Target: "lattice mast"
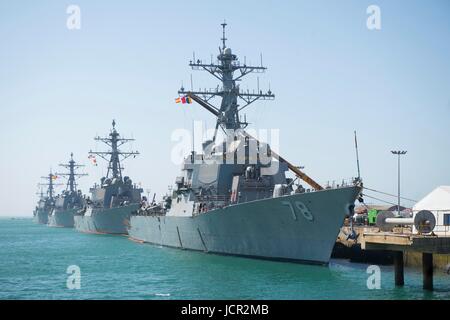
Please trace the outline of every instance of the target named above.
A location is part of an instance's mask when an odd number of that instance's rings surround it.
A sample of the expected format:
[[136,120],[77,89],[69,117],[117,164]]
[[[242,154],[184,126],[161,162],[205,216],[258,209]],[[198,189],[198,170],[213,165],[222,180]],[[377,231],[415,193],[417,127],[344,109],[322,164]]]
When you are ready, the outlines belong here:
[[112,129],[108,137],[100,137],[98,136],[94,138],[96,141],[100,141],[112,148],[108,151],[90,151],[89,154],[92,155],[96,155],[108,162],[108,169],[107,173],[106,178],[117,178],[122,179],[122,170],[124,169],[120,163],[131,156],[139,155],[139,151],[125,152],[120,151],[119,147],[127,143],[135,140],[136,139],[121,138],[115,127],[116,123],[113,119],[112,125]]
[[50,200],[53,200],[54,196],[54,189],[56,186],[60,186],[63,184],[58,183],[54,183],[54,181],[57,177],[57,175],[53,174],[51,170],[50,172],[47,176],[43,176],[40,178],[47,180],[47,182],[45,183],[40,183],[39,186],[47,186],[47,195]]
[[[222,47],[219,47],[219,53],[216,63],[204,63],[200,60],[194,61],[190,61],[189,66],[194,70],[202,70],[206,71],[222,82],[222,87],[217,86],[215,90],[186,91],[183,87],[177,92],[180,94],[194,97],[201,100],[205,106],[209,107],[211,112],[217,116],[216,128],[213,140],[216,138],[217,130],[219,126],[225,129],[238,129],[245,128],[248,124],[245,119],[242,122],[239,116],[239,112],[257,100],[273,100],[276,96],[269,90],[264,94],[258,87],[257,91],[250,92],[249,90],[242,92],[237,82],[242,80],[246,75],[253,73],[263,73],[267,68],[262,65],[262,57],[260,66],[250,66],[239,62],[237,55],[233,54],[231,48],[226,46],[226,28],[227,24],[225,22],[221,24],[223,30],[222,43]],[[210,101],[213,97],[219,97],[222,99],[219,107],[214,106]],[[242,106],[237,102],[243,102]]]
[[58,176],[64,176],[68,177],[66,189],[67,190],[71,192],[76,192],[77,188],[77,184],[76,182],[77,178],[88,175],[84,173],[83,174],[75,173],[78,168],[84,167],[84,165],[78,165],[73,159],[73,153],[71,153],[71,157],[70,161],[66,164],[59,164],[60,167],[63,167],[69,170],[69,172],[63,173],[54,173]]

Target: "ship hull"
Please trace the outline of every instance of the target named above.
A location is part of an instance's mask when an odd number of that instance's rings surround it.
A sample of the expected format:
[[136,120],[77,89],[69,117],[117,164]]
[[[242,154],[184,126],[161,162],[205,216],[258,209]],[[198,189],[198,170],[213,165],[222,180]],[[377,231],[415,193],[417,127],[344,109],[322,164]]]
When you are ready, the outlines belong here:
[[42,210],[38,210],[36,214],[33,219],[34,222],[38,224],[48,224],[49,217],[49,213],[46,211]]
[[77,211],[77,209],[71,209],[67,210],[55,210],[55,211],[49,218],[48,225],[51,227],[58,227],[73,228],[74,226],[74,215]]
[[129,222],[131,213],[139,208],[139,203],[125,206],[108,209],[93,209],[91,213],[83,216],[79,215],[74,215],[74,221],[75,227],[78,231],[86,233],[109,234],[128,234]]
[[243,203],[213,210],[196,216],[131,216],[129,234],[131,239],[158,245],[221,254],[243,256],[255,258],[318,264],[327,264],[344,218],[349,212],[349,206],[353,204],[360,190],[359,186],[325,190],[309,193],[298,194]]

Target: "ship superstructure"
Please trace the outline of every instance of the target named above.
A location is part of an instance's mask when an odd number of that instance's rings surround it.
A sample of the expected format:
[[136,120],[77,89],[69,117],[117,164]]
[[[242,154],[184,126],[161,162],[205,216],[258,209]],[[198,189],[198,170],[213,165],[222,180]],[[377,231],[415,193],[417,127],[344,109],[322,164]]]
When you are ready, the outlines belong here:
[[[53,209],[55,204],[54,195],[54,187],[61,185],[54,182],[56,180],[57,176],[51,172],[46,176],[40,177],[47,181],[44,183],[40,183],[39,185],[41,189],[40,198],[36,207],[33,213],[34,219],[35,222],[41,224],[48,224],[50,214]],[[47,187],[47,191],[45,195],[44,195],[41,188],[46,186]]]
[[[178,92],[183,98],[194,100],[217,118],[213,138],[204,142],[202,152],[193,151],[184,161],[181,174],[176,180],[176,186],[166,203],[167,210],[140,210],[131,218],[129,235],[136,240],[166,246],[216,253],[268,259],[285,260],[324,264],[328,263],[334,243],[345,216],[351,212],[361,188],[358,180],[337,189],[325,189],[294,165],[276,153],[268,144],[262,143],[245,131],[248,124],[238,113],[259,99],[273,100],[275,95],[270,91],[264,92],[259,89],[255,92],[243,91],[238,83],[248,74],[266,71],[265,66],[250,66],[241,62],[226,43],[225,28],[227,23],[223,23],[222,45],[216,62],[204,63],[200,60],[189,62],[190,67],[208,72],[220,81],[221,86],[213,90],[186,91],[183,87]],[[307,189],[299,184],[294,190],[294,181],[304,180],[313,189]],[[295,179],[287,178],[286,173],[289,169],[294,173]],[[219,130],[225,135],[223,140],[218,139]],[[214,98],[220,99],[220,105],[213,105]]]
[[69,162],[65,164],[60,164],[61,167],[68,169],[68,172],[62,173],[56,173],[56,176],[67,177],[66,189],[60,194],[55,197],[55,204],[53,209],[50,214],[48,226],[57,227],[66,227],[70,228],[74,227],[74,214],[85,206],[85,200],[81,191],[77,189],[77,178],[88,175],[83,173],[76,173],[76,170],[85,166],[76,164],[73,158],[73,153],[71,153]]
[[98,156],[108,162],[107,175],[100,180],[100,184],[96,184],[90,190],[91,196],[87,198],[85,207],[77,212],[75,216],[75,225],[76,229],[83,232],[96,233],[123,234],[128,233],[129,217],[132,211],[136,211],[140,207],[142,189],[133,183],[129,176],[122,176],[123,167],[122,161],[132,156],[134,157],[140,154],[136,151],[126,152],[120,150],[120,147],[135,139],[122,138],[116,129],[116,123],[113,119],[111,133],[106,137],[96,137],[95,140],[102,142],[107,145],[110,149],[106,151],[89,151],[91,157]]

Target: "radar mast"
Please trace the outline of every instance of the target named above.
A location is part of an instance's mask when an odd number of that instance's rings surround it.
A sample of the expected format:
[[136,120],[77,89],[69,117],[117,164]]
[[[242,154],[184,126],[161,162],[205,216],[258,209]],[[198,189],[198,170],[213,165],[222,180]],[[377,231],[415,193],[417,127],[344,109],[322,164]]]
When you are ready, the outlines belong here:
[[[241,64],[237,56],[233,54],[231,48],[226,46],[226,30],[227,22],[221,23],[222,29],[222,48],[219,47],[219,54],[215,63],[204,63],[200,60],[194,61],[190,61],[189,66],[194,70],[201,70],[206,71],[216,78],[221,82],[222,87],[217,86],[216,90],[196,90],[187,91],[182,87],[178,92],[178,94],[186,95],[201,100],[202,104],[208,106],[210,111],[217,116],[216,126],[213,141],[215,141],[217,130],[220,126],[223,130],[230,129],[234,130],[246,128],[249,123],[240,120],[239,112],[257,100],[273,100],[276,96],[269,90],[264,93],[259,88],[251,92],[248,90],[244,93],[236,83],[250,73],[263,73],[267,68],[262,65],[262,60],[260,66],[250,66],[245,63]],[[220,106],[215,106],[210,102],[213,97],[220,97],[222,100]]]
[[81,167],[84,167],[84,165],[77,165],[75,161],[73,159],[73,153],[71,153],[71,157],[70,161],[66,164],[60,164],[59,166],[63,167],[68,169],[70,171],[67,173],[54,173],[58,176],[64,176],[68,177],[66,190],[72,192],[76,192],[77,186],[76,180],[78,177],[87,176],[87,174],[78,174],[77,175],[76,170]]
[[47,182],[45,183],[40,183],[39,186],[46,186],[48,187],[47,191],[47,195],[49,200],[53,200],[54,198],[54,187],[59,186],[63,185],[62,184],[53,182],[57,177],[57,175],[53,174],[51,170],[50,169],[50,173],[46,176],[42,176],[41,178],[47,180]]
[[124,169],[120,163],[131,156],[135,156],[140,154],[136,151],[128,152],[124,152],[120,151],[119,147],[127,143],[135,140],[136,139],[121,138],[115,127],[116,123],[114,119],[112,122],[112,129],[108,137],[95,137],[94,140],[103,142],[111,148],[109,151],[90,151],[89,154],[92,155],[96,155],[108,162],[108,169],[106,178],[116,179],[114,178],[122,179],[122,170]]

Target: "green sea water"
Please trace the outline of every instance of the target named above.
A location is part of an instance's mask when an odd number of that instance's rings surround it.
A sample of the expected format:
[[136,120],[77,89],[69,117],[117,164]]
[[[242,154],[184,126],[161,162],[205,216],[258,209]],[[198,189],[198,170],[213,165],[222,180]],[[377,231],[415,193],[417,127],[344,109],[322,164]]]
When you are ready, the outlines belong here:
[[[450,299],[450,276],[438,270],[435,275],[435,292],[422,291],[421,269],[406,269],[405,286],[401,288],[394,287],[392,267],[381,267],[381,289],[367,289],[368,265],[350,263],[345,260],[334,260],[326,267],[257,260],[208,254],[135,243],[123,236],[91,235],[78,233],[73,229],[51,228],[33,223],[31,219],[1,218],[0,223],[0,299],[345,299]],[[81,268],[80,289],[68,289],[66,284],[68,276],[67,268],[73,264]]]

